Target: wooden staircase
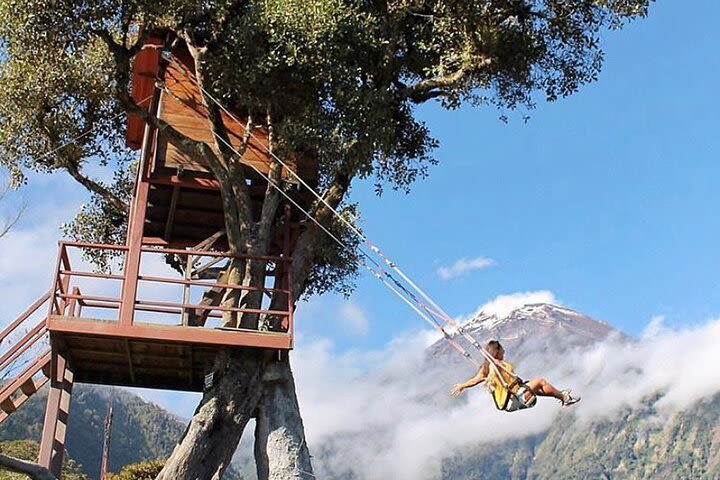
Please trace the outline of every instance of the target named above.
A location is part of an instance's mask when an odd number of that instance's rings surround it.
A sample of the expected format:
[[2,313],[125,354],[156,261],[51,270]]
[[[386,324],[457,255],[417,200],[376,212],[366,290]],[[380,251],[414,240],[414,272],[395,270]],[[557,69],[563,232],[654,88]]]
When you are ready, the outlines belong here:
[[[44,385],[49,380],[51,356],[51,351],[47,342],[47,334],[46,319],[43,315],[38,322],[37,317],[43,306],[46,306],[51,295],[49,291],[34,303],[22,314],[0,333],[0,345],[13,334],[22,335],[20,339],[11,343],[8,348],[3,348],[0,358],[0,374],[3,380],[0,389],[0,423],[13,413]],[[32,325],[34,320],[36,324],[28,329],[28,324]]]

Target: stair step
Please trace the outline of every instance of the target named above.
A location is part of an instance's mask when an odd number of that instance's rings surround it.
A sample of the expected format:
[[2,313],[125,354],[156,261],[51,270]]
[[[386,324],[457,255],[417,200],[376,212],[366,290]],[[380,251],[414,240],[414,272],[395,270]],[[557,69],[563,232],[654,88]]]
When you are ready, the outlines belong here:
[[[22,392],[19,396],[12,401],[15,410],[21,407],[32,395]],[[46,377],[41,377],[34,381],[34,390],[33,394],[48,382],[49,379]],[[2,408],[1,407],[2,403],[0,401],[0,424],[13,412],[11,411],[9,412]],[[6,401],[10,401],[7,398]]]
[[[46,377],[40,377],[37,381],[33,378],[50,363],[50,352],[46,351],[41,355],[19,375],[8,383],[4,385],[0,392],[0,411],[4,412],[8,414],[12,413],[44,384],[49,379]],[[7,415],[3,416],[0,415],[0,423]],[[18,397],[13,399],[13,395]]]
[[17,407],[11,398],[6,398],[0,402],[0,409],[8,414],[10,414],[17,410]]
[[34,379],[30,377],[30,379],[21,385],[20,389],[25,395],[29,396],[33,394],[37,391],[37,387]]

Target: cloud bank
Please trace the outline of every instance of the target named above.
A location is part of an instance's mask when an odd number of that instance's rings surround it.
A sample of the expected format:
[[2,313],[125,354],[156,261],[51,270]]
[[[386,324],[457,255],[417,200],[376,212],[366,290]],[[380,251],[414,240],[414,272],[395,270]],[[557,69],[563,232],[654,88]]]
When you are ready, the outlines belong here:
[[[309,443],[316,458],[316,470],[319,475],[355,475],[359,479],[395,478],[399,480],[440,478],[442,459],[448,455],[484,443],[522,437],[547,430],[557,416],[570,413],[551,399],[540,399],[538,406],[532,410],[508,414],[496,411],[487,393],[479,387],[456,399],[447,395],[451,386],[471,374],[472,370],[453,371],[425,361],[424,350],[427,344],[427,331],[405,333],[383,348],[372,352],[335,352],[332,342],[322,339],[304,340],[294,355],[294,368]],[[716,347],[720,342],[720,319],[712,319],[697,328],[667,329],[657,317],[651,321],[642,337],[636,343],[613,338],[588,348],[574,350],[561,359],[546,354],[518,364],[519,373],[528,376],[542,375],[560,387],[572,387],[583,396],[583,401],[571,411],[582,423],[611,419],[623,410],[650,401],[660,415],[670,415],[720,392],[720,354]]]

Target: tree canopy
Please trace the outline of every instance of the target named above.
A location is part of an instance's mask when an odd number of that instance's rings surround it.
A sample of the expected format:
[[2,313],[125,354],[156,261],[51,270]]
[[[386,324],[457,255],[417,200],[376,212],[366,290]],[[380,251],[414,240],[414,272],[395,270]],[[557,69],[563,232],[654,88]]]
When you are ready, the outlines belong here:
[[[340,170],[352,177],[373,177],[378,187],[409,188],[413,181],[426,175],[437,143],[415,112],[415,106],[433,99],[449,110],[465,103],[494,106],[503,109],[532,108],[539,97],[552,101],[568,95],[597,78],[602,63],[601,32],[647,13],[649,0],[449,0],[319,0],[207,1],[159,0],[95,1],[73,0],[61,2],[2,0],[0,4],[0,163],[10,169],[15,184],[23,183],[27,170],[46,172],[65,170],[95,195],[68,232],[84,239],[117,242],[122,238],[132,173],[127,164],[132,157],[124,146],[125,113],[134,107],[127,96],[131,63],[152,30],[162,29],[192,47],[204,87],[228,106],[246,108],[262,124],[271,111],[277,153],[312,152],[320,162],[321,187],[328,187]],[[98,179],[89,178],[84,169],[90,162],[108,166],[112,171]]]
[[[408,191],[414,181],[428,175],[437,142],[417,114],[418,105],[432,101],[449,110],[466,104],[507,109],[532,109],[539,99],[551,101],[570,95],[598,77],[602,64],[601,33],[647,14],[648,0],[211,0],[65,0],[0,0],[0,163],[10,170],[15,185],[24,183],[28,171],[49,172],[63,170],[92,192],[92,199],[66,231],[84,240],[118,243],[124,238],[135,156],[125,146],[126,114],[137,115],[186,155],[201,157],[218,182],[229,249],[252,254],[245,260],[230,261],[223,282],[255,288],[223,297],[223,306],[260,307],[266,266],[253,258],[266,254],[279,222],[281,197],[268,183],[260,211],[254,213],[242,155],[248,140],[236,151],[228,148],[228,135],[217,100],[242,115],[246,130],[265,129],[271,151],[281,157],[309,155],[318,161],[318,187],[325,201],[311,204],[309,215],[322,225],[346,236],[348,232],[335,221],[330,206],[355,217],[355,206],[347,203],[347,194],[354,178],[371,178],[379,192],[388,187]],[[270,359],[270,353],[247,350],[220,353],[214,364],[218,379],[206,393],[186,432],[158,478],[214,478],[223,472],[252,413],[256,415],[256,456],[259,479],[298,467],[313,475],[288,358]],[[189,52],[214,145],[192,139],[142,108],[130,95],[133,62],[144,48],[159,48],[148,43],[151,34],[163,32],[167,53],[180,45]],[[316,293],[332,288],[347,292],[357,264],[316,226],[308,223],[295,242],[291,268],[293,301],[303,293]],[[258,315],[223,316],[224,327],[258,328]],[[271,158],[268,177],[282,184],[281,166]],[[107,168],[94,179],[87,172],[93,163]],[[270,302],[288,302],[279,293]],[[274,381],[263,380],[272,369]]]

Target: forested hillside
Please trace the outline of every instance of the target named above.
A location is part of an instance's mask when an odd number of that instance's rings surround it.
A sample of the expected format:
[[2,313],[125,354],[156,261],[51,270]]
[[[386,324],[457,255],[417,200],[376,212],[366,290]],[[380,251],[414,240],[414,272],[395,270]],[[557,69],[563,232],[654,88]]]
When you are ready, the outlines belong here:
[[[147,459],[166,458],[184,431],[184,422],[156,405],[144,401],[139,397],[121,389],[114,389],[114,413],[109,466],[111,471],[117,471],[124,465]],[[98,478],[99,473],[104,423],[111,389],[80,384],[75,386],[71,408],[67,444],[68,454],[81,465],[84,472],[92,479]],[[0,440],[26,440],[40,441],[47,389],[43,389],[0,425]]]

